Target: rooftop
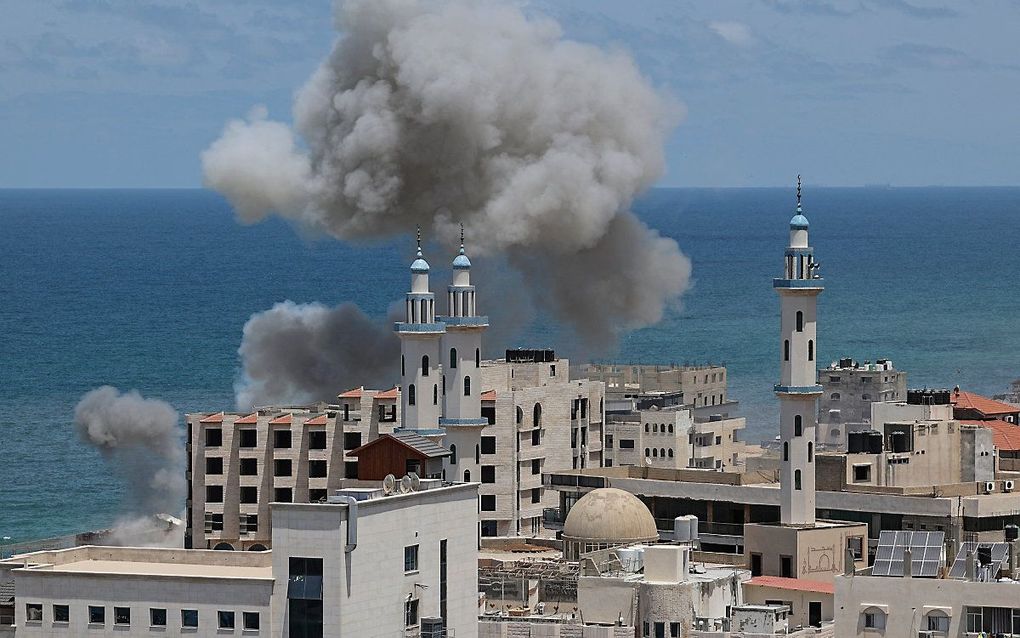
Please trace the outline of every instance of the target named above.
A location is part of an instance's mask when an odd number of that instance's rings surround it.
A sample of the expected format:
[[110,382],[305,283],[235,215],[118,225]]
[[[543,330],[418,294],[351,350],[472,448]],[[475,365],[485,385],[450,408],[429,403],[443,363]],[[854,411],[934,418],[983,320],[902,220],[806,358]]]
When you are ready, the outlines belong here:
[[4,562],[16,571],[23,570],[35,573],[94,574],[151,577],[167,576],[192,578],[245,579],[273,580],[271,552],[223,552],[212,550],[187,550],[179,549],[81,546],[74,548],[23,554]]
[[831,583],[795,578],[791,578],[771,576],[756,576],[745,582],[745,586],[753,586],[768,587],[793,591],[800,591],[830,594],[834,594],[834,585]]
[[1020,407],[997,401],[984,396],[958,389],[953,391],[951,402],[959,409],[968,409],[976,411],[984,415],[994,415],[1011,414],[1020,412]]
[[1020,425],[1006,422],[998,419],[992,420],[959,420],[960,423],[984,427],[993,431],[993,438],[995,447],[1001,451],[1020,451]]

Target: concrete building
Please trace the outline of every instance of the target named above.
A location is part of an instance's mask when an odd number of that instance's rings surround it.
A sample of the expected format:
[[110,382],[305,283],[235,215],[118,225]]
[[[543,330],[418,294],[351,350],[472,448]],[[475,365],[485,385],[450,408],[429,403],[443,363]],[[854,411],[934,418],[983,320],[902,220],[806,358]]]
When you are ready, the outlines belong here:
[[680,394],[678,404],[694,408],[736,405],[727,396],[727,373],[725,367],[713,365],[695,366],[671,366],[626,364],[600,364],[591,363],[578,366],[576,376],[606,383],[607,398],[614,404],[622,400],[658,394]]
[[[793,629],[797,627],[819,627],[834,620],[834,586],[832,582],[825,582],[803,578],[787,578],[772,576],[755,576],[743,583],[745,604],[777,608],[785,610],[780,620],[785,620],[787,629]],[[731,623],[731,628],[737,628],[741,626],[736,616]],[[772,631],[760,631],[759,633],[774,634],[776,628],[773,624]],[[752,634],[756,632],[744,629],[745,633]]]
[[745,442],[739,440],[739,434],[745,429],[745,418],[726,418],[720,413],[696,419],[691,408],[679,407],[662,409],[655,408],[606,414],[604,446],[604,466],[609,467],[616,465],[679,469],[683,468],[722,469],[742,466],[749,451],[753,452]]
[[329,504],[273,504],[273,550],[257,552],[96,547],[92,546],[23,555],[0,562],[0,587],[13,582],[16,637],[71,635],[108,636],[148,636],[156,634],[211,636],[354,637],[426,635],[426,628],[442,626],[441,636],[477,636],[477,484],[463,484],[387,496],[375,488],[345,488]]
[[877,402],[906,400],[907,372],[896,369],[889,359],[879,359],[875,363],[865,362],[861,364],[849,357],[831,363],[829,367],[817,370],[817,380],[823,391],[819,397],[817,443],[839,448],[845,445],[847,432],[856,429],[863,429],[863,424],[871,423],[871,404]]

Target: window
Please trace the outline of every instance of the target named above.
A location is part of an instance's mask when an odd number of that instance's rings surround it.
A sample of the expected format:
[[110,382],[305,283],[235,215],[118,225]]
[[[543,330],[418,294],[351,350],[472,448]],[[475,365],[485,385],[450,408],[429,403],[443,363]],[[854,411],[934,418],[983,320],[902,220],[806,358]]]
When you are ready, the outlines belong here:
[[808,361],[814,361],[814,345],[813,340],[808,340]]
[[789,443],[787,442],[783,442],[783,461],[788,463],[789,459]]
[[105,624],[105,606],[100,606],[88,605],[88,612],[89,624],[93,624],[100,625]]
[[672,448],[670,448],[667,450],[669,458],[673,458],[674,456],[674,452]]
[[404,354],[401,357],[401,377],[405,376],[406,372],[406,368],[405,363],[406,363]]
[[541,459],[533,459],[531,462],[531,472],[534,476],[541,473]]
[[605,438],[605,448],[608,449],[613,449],[613,435],[606,435]]
[[670,638],[680,638],[681,634],[681,628],[682,624],[678,622],[670,622]]
[[666,454],[666,452],[665,448],[660,448],[659,451],[659,456],[665,458]]
[[497,535],[498,529],[497,521],[493,520],[482,520],[480,524],[480,533],[482,537],[493,537]]
[[235,612],[231,611],[217,611],[218,629],[234,629],[235,623]]
[[205,512],[204,517],[204,528],[206,533],[209,533],[223,530],[223,513],[215,513]]
[[536,429],[531,431],[531,442],[532,446],[537,446],[541,444],[541,429]]
[[[938,611],[931,611],[927,616],[927,627],[928,631],[948,633],[950,624],[950,619],[945,613]],[[1014,631],[1017,629],[1015,626]]]
[[864,557],[863,550],[864,552],[864,541],[863,537],[858,536],[856,537],[849,537],[847,540],[847,547],[852,553],[855,560],[862,560]]
[[438,396],[439,398],[438,384],[434,384],[433,389],[433,405],[438,405]]
[[537,504],[541,503],[541,488],[533,488],[531,491],[531,500],[532,504]]
[[28,603],[26,606],[26,621],[31,622],[41,622],[43,619],[43,607],[41,603]]
[[518,406],[515,411],[516,424],[521,424],[523,421],[523,409]]
[[789,340],[784,340],[784,361],[790,361],[790,344]]
[[280,429],[278,430],[274,430],[274,447],[284,449],[291,448],[292,442],[292,437],[290,429]]
[[291,556],[288,561],[289,575],[287,598],[291,600],[322,600],[323,562],[321,558],[308,558]]
[[475,451],[475,463],[479,465],[481,458],[481,446],[478,444],[476,444]]
[[219,457],[206,457],[206,469],[205,471],[207,475],[223,475],[223,458]]
[[480,368],[480,349],[476,348],[475,355],[475,360],[476,368]]
[[496,511],[496,495],[481,495],[480,499],[481,503],[481,511]]
[[349,478],[356,479],[358,476],[358,461],[344,461],[344,478]]
[[[292,476],[292,459],[276,459],[274,462],[274,476],[281,477]],[[315,464],[315,461],[310,462]],[[319,461],[323,463],[325,461]]]
[[813,442],[809,441],[807,445],[807,460],[810,464],[813,460]]
[[672,424],[670,424],[666,427],[668,427],[668,433],[674,433],[674,425]]
[[870,395],[866,394],[863,394],[861,398],[862,398],[863,401],[870,401],[871,399]]
[[418,625],[418,605],[419,601],[416,599],[405,601],[404,615],[406,627],[412,627]]
[[456,348],[450,348],[450,363],[449,367],[454,370],[457,366],[457,352]]
[[651,452],[650,448],[645,448],[645,457],[649,457],[651,456]]
[[874,608],[870,608],[864,612],[864,627],[867,628],[884,630],[886,626],[886,614],[881,610]]
[[803,332],[803,311],[797,311],[796,316],[796,332]]
[[199,613],[197,609],[181,609],[181,624],[182,628],[197,628],[199,623]]
[[327,446],[327,438],[326,431],[316,430],[309,432],[309,449],[318,450],[324,450]]
[[408,405],[416,405],[416,390],[414,384],[410,384],[408,387]]
[[832,393],[830,397],[830,401],[836,402],[840,401],[841,396],[840,393]]
[[794,419],[794,436],[802,436],[803,432],[802,418],[800,415],[796,415]]
[[243,429],[239,431],[239,447],[244,448],[252,448],[257,447],[257,431],[254,429]]
[[794,577],[792,564],[793,565],[792,557],[787,555],[780,555],[780,577],[790,578]]
[[480,478],[482,483],[495,483],[495,478],[496,470],[495,466],[482,466]]
[[344,442],[344,450],[352,450],[361,446],[362,440],[362,436],[360,432],[344,432],[343,438]]
[[410,546],[405,546],[404,551],[404,573],[418,571],[419,545],[412,545]]
[[794,475],[794,490],[802,490],[801,473],[801,469],[796,469]]
[[619,449],[634,449],[634,440],[628,439],[621,439],[619,442]]
[[254,504],[258,502],[258,488],[255,486],[242,486],[240,489],[240,503],[247,504]]
[[258,460],[255,458],[241,458],[239,461],[239,474],[249,476],[258,474]]
[[484,454],[496,454],[496,436],[481,436],[481,452]]
[[466,484],[467,483],[471,481],[470,474],[470,470],[465,470],[463,474],[463,480]]
[[463,394],[467,397],[471,396],[471,380],[470,376],[465,376],[464,381]]
[[870,481],[871,477],[871,465],[853,465],[853,482],[863,482]]
[[167,610],[164,608],[150,608],[150,627],[165,627],[167,624]]
[[646,433],[649,433],[650,431],[650,425],[649,423],[645,423],[644,425],[644,429]]
[[243,629],[249,631],[260,629],[260,616],[259,612],[243,612],[242,615]]
[[240,533],[254,533],[258,531],[258,514],[240,514]]
[[541,420],[542,418],[542,407],[540,403],[536,403],[533,408],[533,428],[540,428],[542,424]]
[[53,604],[53,622],[58,623],[69,623],[69,606],[65,604]]
[[309,489],[309,503],[316,503],[323,502],[327,499],[328,493],[327,489]]
[[429,376],[429,363],[430,363],[428,355],[424,355],[421,360],[421,366],[422,376],[425,377]]
[[274,488],[274,502],[292,502],[293,498],[292,489],[290,488]]
[[327,475],[327,460],[313,460],[309,462],[309,478],[325,478]]
[[452,466],[457,464],[457,448],[455,444],[450,444],[450,453],[449,462]]
[[222,428],[210,428],[205,430],[205,447],[220,447],[222,444]]
[[217,485],[206,485],[206,501],[210,503],[223,503],[223,486]]
[[720,445],[721,443],[721,436],[716,436],[715,439],[715,445]]

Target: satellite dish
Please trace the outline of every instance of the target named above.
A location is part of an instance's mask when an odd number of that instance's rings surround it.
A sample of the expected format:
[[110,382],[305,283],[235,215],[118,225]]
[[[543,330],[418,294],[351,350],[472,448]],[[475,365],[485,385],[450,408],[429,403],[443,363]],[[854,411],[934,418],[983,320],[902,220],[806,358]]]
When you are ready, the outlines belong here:
[[420,479],[417,473],[412,472],[408,474],[408,478],[410,482],[411,491],[419,491],[420,487]]
[[393,474],[389,474],[384,477],[382,484],[383,490],[385,495],[390,495],[395,491],[397,482],[395,477]]
[[412,486],[411,479],[406,475],[400,479],[400,483],[399,488],[401,493],[408,493],[412,491]]

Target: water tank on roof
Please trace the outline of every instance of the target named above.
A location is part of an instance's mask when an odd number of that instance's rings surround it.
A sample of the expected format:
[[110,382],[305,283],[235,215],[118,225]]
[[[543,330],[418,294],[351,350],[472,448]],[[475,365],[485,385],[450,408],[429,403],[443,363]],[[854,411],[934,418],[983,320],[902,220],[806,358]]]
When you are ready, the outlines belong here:
[[905,432],[899,431],[891,433],[889,437],[891,450],[894,453],[902,453],[908,451],[908,438]]
[[674,518],[674,541],[679,542],[688,542],[692,541],[690,524],[688,515],[678,516]]
[[1019,540],[1017,539],[1020,538],[1020,528],[1016,525],[1006,525],[1004,529],[1004,537],[1007,542]]
[[883,450],[883,435],[879,432],[867,432],[867,451],[872,454],[880,454]]
[[847,435],[847,451],[851,454],[867,452],[867,439],[868,433],[864,432],[849,432]]

